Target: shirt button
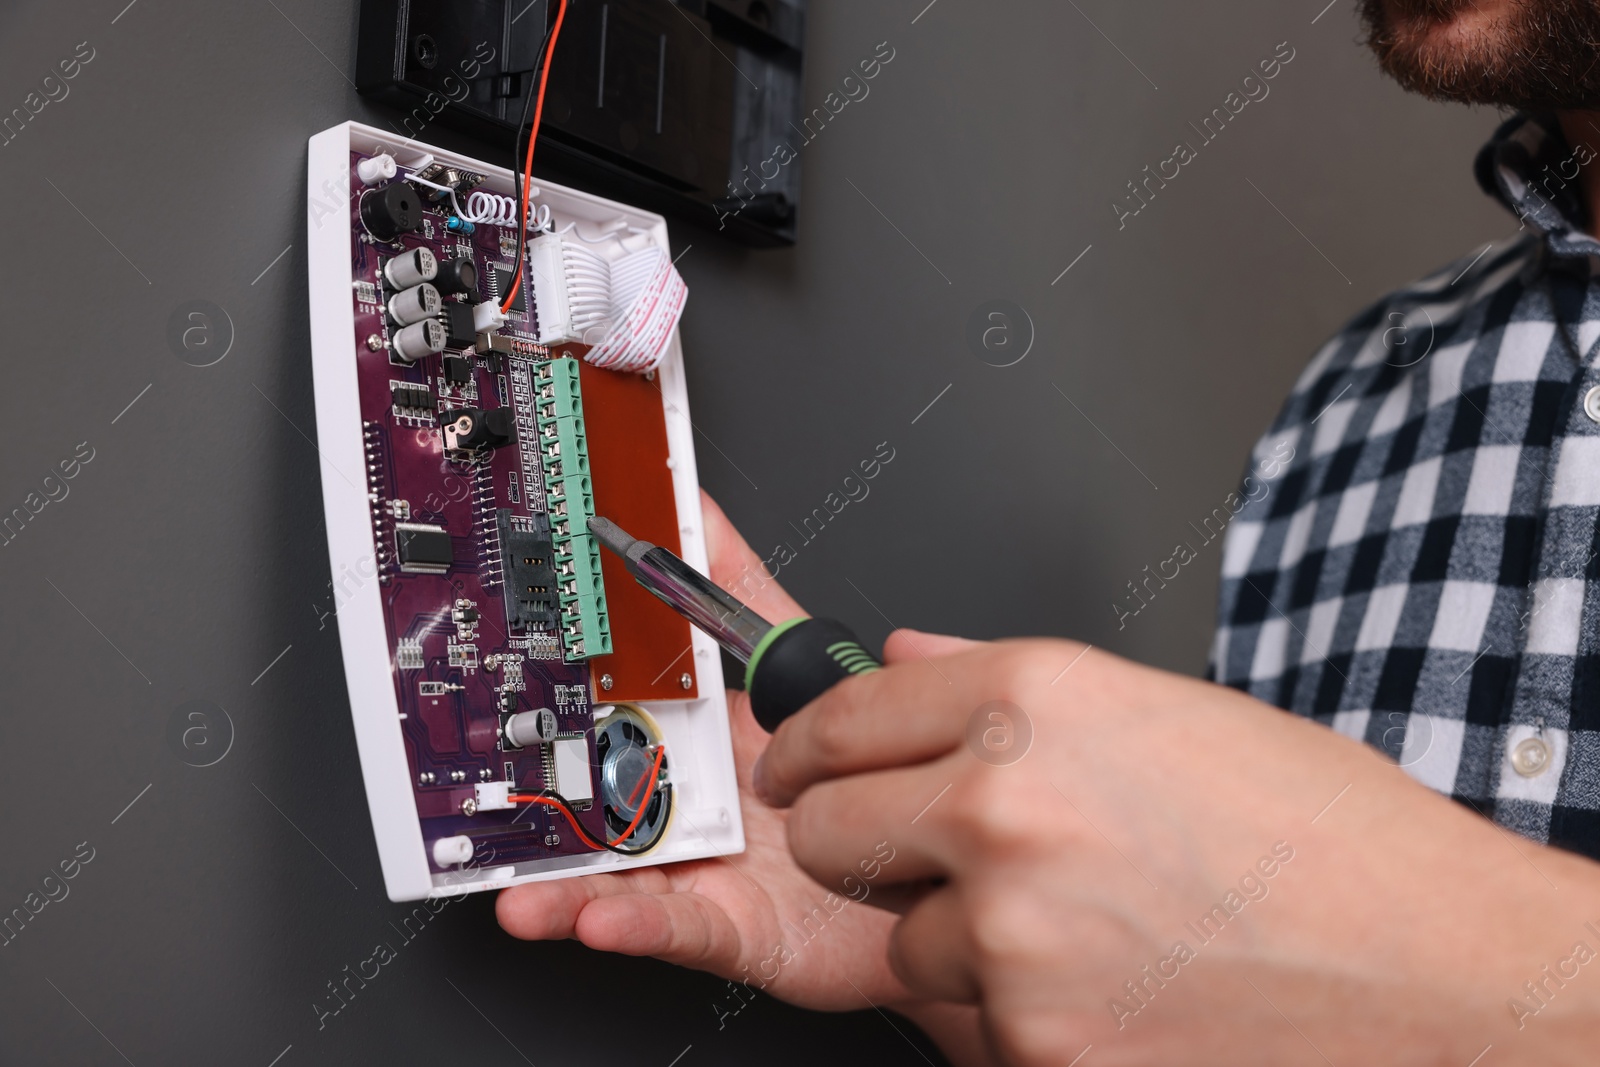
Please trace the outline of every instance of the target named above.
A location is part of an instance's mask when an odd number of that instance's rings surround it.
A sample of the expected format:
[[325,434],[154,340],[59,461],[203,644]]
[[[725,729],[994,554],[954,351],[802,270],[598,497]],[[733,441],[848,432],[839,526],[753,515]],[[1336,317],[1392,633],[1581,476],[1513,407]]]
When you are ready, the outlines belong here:
[[1514,770],[1523,777],[1532,778],[1541,775],[1550,765],[1552,754],[1549,745],[1539,737],[1529,737],[1517,744],[1511,754],[1510,759]]
[[1592,421],[1600,423],[1600,384],[1588,390],[1584,400],[1584,411]]

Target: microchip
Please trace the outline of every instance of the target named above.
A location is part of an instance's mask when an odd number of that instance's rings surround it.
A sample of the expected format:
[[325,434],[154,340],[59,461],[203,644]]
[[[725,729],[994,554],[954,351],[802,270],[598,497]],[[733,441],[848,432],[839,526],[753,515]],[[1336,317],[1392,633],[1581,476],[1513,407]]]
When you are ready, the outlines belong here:
[[396,524],[395,529],[397,557],[401,571],[410,573],[444,574],[454,562],[452,541],[448,532],[441,527],[421,524]]
[[462,356],[443,356],[442,361],[443,376],[449,384],[457,386],[465,385],[472,377],[472,364],[470,359]]
[[[496,266],[492,268],[494,279],[495,294],[497,301],[503,303],[506,293],[512,284],[513,272],[500,267]],[[516,295],[510,306],[509,310],[521,313],[526,313],[526,286],[519,284]]]
[[456,302],[447,302],[444,306],[443,321],[446,333],[446,347],[453,349],[464,349],[475,344],[477,336],[474,324],[473,307],[468,304]]

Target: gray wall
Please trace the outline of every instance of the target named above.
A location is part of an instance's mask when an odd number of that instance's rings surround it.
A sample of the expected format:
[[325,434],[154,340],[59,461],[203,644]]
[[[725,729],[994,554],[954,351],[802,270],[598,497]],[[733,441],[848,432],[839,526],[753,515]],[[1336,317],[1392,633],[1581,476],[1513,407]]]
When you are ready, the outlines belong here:
[[[9,338],[0,511],[19,505],[83,441],[94,457],[0,555],[4,604],[0,912],[19,905],[83,841],[95,856],[0,956],[0,1062],[131,1063],[345,1063],[459,1054],[484,1062],[585,1063],[709,1063],[924,1062],[880,1015],[811,1016],[765,1001],[717,1030],[715,981],[561,945],[527,946],[500,935],[484,898],[449,907],[348,1010],[319,1032],[309,1004],[403,914],[383,898],[332,627],[318,628],[328,596],[309,370],[303,237],[305,139],[336,121],[389,118],[352,91],[354,4],[99,0],[76,4],[13,2],[0,22],[0,110],[9,110],[81,40],[97,55],[0,157],[11,220],[0,274]],[[1061,2],[875,1],[818,4],[810,20],[807,98],[816,103],[883,40],[897,51],[864,100],[850,105],[801,156],[806,196],[798,249],[748,253],[684,226],[676,231],[693,297],[684,328],[704,481],[759,548],[788,539],[801,549],[781,577],[813,611],[843,616],[875,640],[894,622],[979,636],[1064,633],[1173,670],[1203,669],[1219,557],[1214,545],[1120,633],[1109,603],[1233,488],[1250,445],[1315,345],[1380,292],[1512,229],[1471,183],[1470,158],[1496,118],[1404,98],[1358,48],[1351,0],[1282,3]],[[1119,233],[1110,204],[1284,40],[1297,56],[1234,123]],[[195,298],[225,307],[236,335],[226,360],[202,370],[176,360],[163,335],[172,309]],[[1026,360],[1002,370],[980,361],[963,336],[978,305],[998,298],[1026,308],[1037,334]],[[895,460],[807,546],[796,526],[884,441]],[[224,760],[188,767],[168,740],[176,711],[207,700]]]

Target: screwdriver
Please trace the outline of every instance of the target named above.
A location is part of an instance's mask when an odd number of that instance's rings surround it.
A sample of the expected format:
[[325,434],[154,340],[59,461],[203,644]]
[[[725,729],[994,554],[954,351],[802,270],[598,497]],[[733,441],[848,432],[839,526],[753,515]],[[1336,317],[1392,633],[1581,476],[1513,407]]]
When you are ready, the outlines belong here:
[[604,517],[589,517],[587,527],[599,542],[622,558],[630,574],[646,589],[715,639],[732,656],[746,665],[745,685],[756,721],[769,731],[833,686],[849,677],[880,669],[881,663],[863,648],[856,636],[843,624],[834,620],[803,617],[773,625],[667,549],[635,538]]

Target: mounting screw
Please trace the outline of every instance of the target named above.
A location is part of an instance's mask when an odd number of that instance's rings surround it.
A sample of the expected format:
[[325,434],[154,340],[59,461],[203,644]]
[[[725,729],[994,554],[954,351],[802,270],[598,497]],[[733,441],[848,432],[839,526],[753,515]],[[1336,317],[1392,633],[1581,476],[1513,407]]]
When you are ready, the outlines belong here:
[[601,689],[609,692],[614,686],[614,678],[608,673],[601,675],[600,682]]
[[460,808],[463,815],[468,816],[472,816],[476,814],[478,807],[475,798],[469,797],[462,801]]
[[685,673],[680,676],[679,683],[684,690],[688,690],[693,688],[694,682],[693,676],[689,673]]
[[369,335],[366,340],[366,346],[373,351],[377,351],[386,347],[381,335],[375,333]]

